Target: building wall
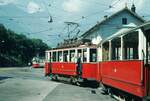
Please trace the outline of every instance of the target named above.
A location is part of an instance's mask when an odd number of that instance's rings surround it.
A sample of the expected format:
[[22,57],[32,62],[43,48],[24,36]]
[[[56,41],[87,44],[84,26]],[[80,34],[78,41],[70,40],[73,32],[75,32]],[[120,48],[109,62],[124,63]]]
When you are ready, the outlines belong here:
[[[114,16],[110,19],[109,19],[102,24],[96,28],[96,30],[92,32],[85,37],[83,38],[91,39],[94,44],[96,44],[100,43],[101,40],[107,38],[109,36],[110,36],[115,33],[122,28],[127,27],[128,24],[129,25],[140,25],[142,22],[135,17],[127,11],[124,11]],[[126,25],[123,25],[122,22],[122,18],[127,18],[127,25]]]

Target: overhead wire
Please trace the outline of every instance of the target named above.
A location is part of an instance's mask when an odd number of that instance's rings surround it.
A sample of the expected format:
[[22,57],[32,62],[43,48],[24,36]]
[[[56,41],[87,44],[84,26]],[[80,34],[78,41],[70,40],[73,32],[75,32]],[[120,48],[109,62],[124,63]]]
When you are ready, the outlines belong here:
[[[52,30],[50,29],[45,29],[47,30],[42,30],[35,32],[27,33],[30,34],[36,34],[46,32]],[[26,33],[26,32],[25,31],[25,33]]]
[[119,0],[118,0],[111,5],[112,7],[116,5],[121,1]]
[[[83,16],[79,19],[78,19],[74,21],[80,20],[86,18],[90,18],[88,17],[93,16],[99,13],[100,12],[105,11],[103,10],[101,11],[95,12],[90,14],[86,16]],[[31,16],[25,16],[27,17],[23,16],[22,17],[20,16],[21,17],[17,16],[15,17],[14,15],[14,18],[47,18],[47,16],[45,17],[39,17],[35,16],[37,17]],[[50,12],[49,11],[48,7],[44,0],[41,0],[43,4],[44,4],[49,16],[51,16]],[[120,0],[117,1],[113,4],[111,5],[113,6],[117,4]],[[37,33],[41,32],[43,31],[40,31]],[[108,9],[110,9],[109,7]],[[98,3],[98,2],[97,1],[97,3]],[[108,4],[108,6],[109,6],[109,5]],[[107,9],[106,8],[106,10],[107,10]],[[1,17],[1,16],[0,15],[0,17]],[[5,15],[5,17],[6,17],[6,16]],[[82,18],[83,17],[85,18]]]
[[[0,11],[2,11],[6,14],[4,15],[10,14],[4,9]],[[10,18],[9,17],[8,21],[12,20],[11,21],[13,20],[14,22],[14,19]],[[12,23],[6,23],[10,25],[7,26],[11,26]],[[15,23],[17,23],[16,21]]]
[[[37,17],[31,16],[10,16],[12,17],[8,16],[0,16],[0,18],[4,18],[8,17],[10,19],[8,20],[13,20],[14,22],[14,18],[40,18],[36,16]],[[30,34],[35,34],[49,31],[49,28],[48,30],[44,30],[36,32],[30,33],[26,33],[29,35]],[[49,15],[50,15],[49,11],[46,5],[45,4],[44,0],[43,2],[47,9]],[[27,25],[22,22],[22,23],[25,27],[30,29]],[[29,31],[31,32],[31,30]],[[60,36],[60,35],[59,34],[59,36]]]
[[[15,18],[47,18],[49,16],[0,16],[0,18],[3,18],[5,17],[12,18],[10,17]],[[44,0],[41,0],[43,4],[44,4],[47,11],[49,15],[50,17],[51,15],[46,4]],[[99,13],[97,12],[102,12],[100,11],[92,13],[91,14],[86,16],[86,17],[91,16],[94,14]],[[17,5],[18,5],[18,4],[17,3]],[[80,17],[80,19],[81,19],[81,18]]]
[[[85,16],[82,16],[81,18],[74,20],[77,21],[91,16],[96,15],[99,13],[105,12],[105,11],[110,9],[120,2],[120,0],[118,0],[114,3],[106,6],[109,7],[105,9],[100,11],[94,12]],[[95,1],[94,0],[94,2],[95,2]],[[110,6],[111,6],[111,7],[110,8]]]
[[8,16],[2,15],[4,16],[0,15],[0,18],[27,18],[31,19],[35,18],[39,19],[40,18],[47,18],[49,16]]
[[[3,17],[6,18],[8,17],[8,20],[14,21],[16,23],[20,24],[20,23],[25,26],[29,31],[30,29],[30,32],[32,32],[29,26],[24,23],[25,22],[15,21],[16,19],[14,18],[23,18],[19,16],[20,17],[12,17],[12,15],[9,19],[9,16],[5,16]],[[29,35],[32,34],[41,32],[45,32],[44,31],[40,31],[38,32],[31,33],[27,32],[22,32],[20,33],[25,33]],[[6,15],[8,14],[6,10],[2,10],[5,14]],[[0,18],[3,18],[1,15]]]
[[[89,1],[88,2],[91,2],[90,5],[91,3],[101,6],[109,7],[108,6],[108,5],[104,3],[96,1],[91,0],[93,1],[88,0]],[[84,1],[86,1],[87,3],[87,1],[87,0]]]
[[45,7],[47,11],[49,16],[51,16],[51,15],[47,6],[47,5],[44,0],[41,0],[41,1]]
[[53,22],[53,18],[50,12],[49,11],[49,7],[48,9],[47,5],[44,0],[41,0],[41,1],[45,7],[48,13],[49,17],[49,18],[48,22],[51,23]]
[[[63,38],[64,39],[64,37],[67,37],[63,35],[64,33],[61,32],[65,31],[65,30],[68,27],[66,26],[59,32],[58,37]],[[63,36],[62,36],[63,35]]]

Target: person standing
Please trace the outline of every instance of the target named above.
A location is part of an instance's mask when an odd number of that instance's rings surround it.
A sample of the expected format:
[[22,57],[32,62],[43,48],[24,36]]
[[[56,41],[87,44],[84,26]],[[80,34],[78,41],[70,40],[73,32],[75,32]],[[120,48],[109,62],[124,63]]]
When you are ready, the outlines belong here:
[[77,58],[77,64],[76,62],[77,66],[77,75],[80,76],[82,75],[82,69],[81,58],[81,54],[79,54],[79,56]]

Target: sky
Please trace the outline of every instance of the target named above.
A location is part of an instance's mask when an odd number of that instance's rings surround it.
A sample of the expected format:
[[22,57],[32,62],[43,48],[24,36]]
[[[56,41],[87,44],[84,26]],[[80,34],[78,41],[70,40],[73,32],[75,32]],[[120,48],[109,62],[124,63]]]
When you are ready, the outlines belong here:
[[[150,20],[150,0],[0,0],[0,23],[4,24],[7,28],[12,30],[20,34],[25,34],[27,37],[32,38],[37,38],[41,39],[45,42],[50,46],[52,47],[56,47],[56,45],[66,39],[81,35],[86,31],[93,26],[99,21],[99,22],[104,19],[104,15],[108,15],[108,16],[125,7],[126,3],[129,9],[133,3],[136,7],[136,12],[146,20]],[[67,23],[69,22],[73,22],[74,23],[69,24]]]

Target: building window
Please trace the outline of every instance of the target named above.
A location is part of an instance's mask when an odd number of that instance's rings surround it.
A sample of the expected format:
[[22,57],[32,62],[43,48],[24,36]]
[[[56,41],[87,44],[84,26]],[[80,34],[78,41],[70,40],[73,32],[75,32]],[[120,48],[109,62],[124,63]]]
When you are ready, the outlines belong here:
[[122,18],[122,24],[127,24],[127,18]]

